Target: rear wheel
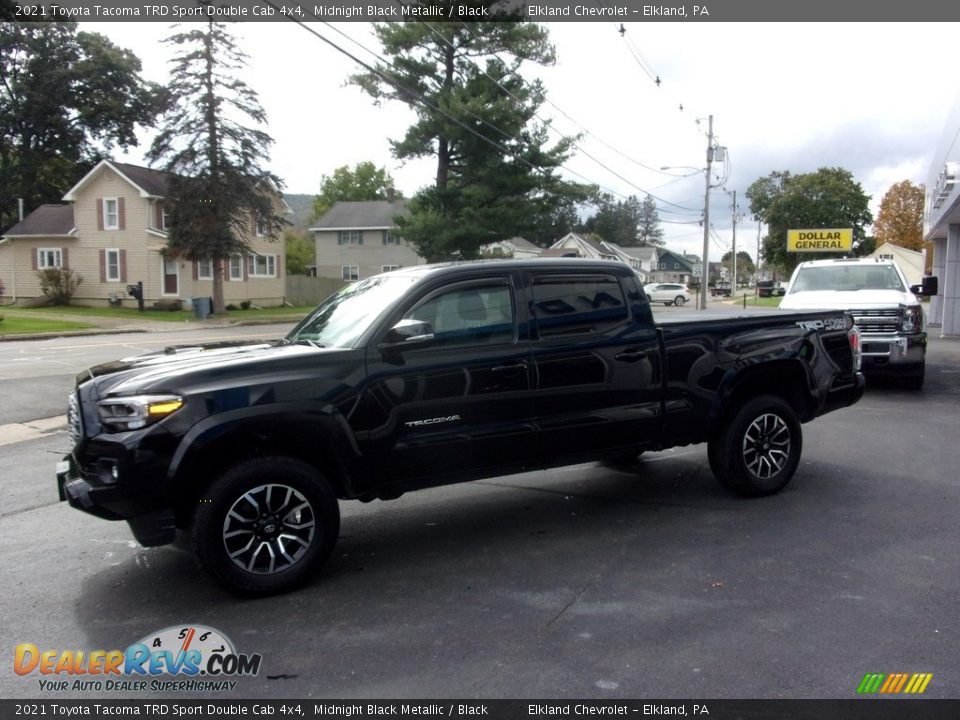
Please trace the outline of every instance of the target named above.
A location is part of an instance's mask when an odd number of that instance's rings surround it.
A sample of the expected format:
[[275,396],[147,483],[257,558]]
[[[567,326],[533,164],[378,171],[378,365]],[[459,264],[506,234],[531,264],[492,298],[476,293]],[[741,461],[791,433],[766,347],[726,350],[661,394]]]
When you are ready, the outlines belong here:
[[674,300],[674,305],[678,306],[682,306],[685,302],[685,298],[682,296],[677,296]]
[[335,494],[326,479],[312,467],[295,459],[283,457],[265,457],[244,462],[225,472],[214,484],[198,506],[191,531],[192,546],[199,563],[222,586],[235,593],[247,596],[261,596],[287,591],[308,581],[331,554],[339,532],[339,510]]
[[778,396],[766,395],[750,399],[709,442],[708,457],[713,474],[722,484],[737,493],[746,496],[763,496],[778,492],[791,480],[799,463],[802,447],[802,432],[800,423],[792,407]]

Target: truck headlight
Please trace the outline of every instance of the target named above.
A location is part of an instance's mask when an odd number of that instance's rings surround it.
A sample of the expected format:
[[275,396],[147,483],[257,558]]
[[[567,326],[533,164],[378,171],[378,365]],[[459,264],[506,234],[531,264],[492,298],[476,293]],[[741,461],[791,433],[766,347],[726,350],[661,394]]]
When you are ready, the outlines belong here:
[[923,314],[922,307],[918,305],[906,306],[900,305],[901,314],[901,328],[904,333],[917,333],[923,331]]
[[143,428],[161,420],[179,410],[184,404],[183,398],[175,395],[140,395],[134,396],[103,399],[98,404],[100,420],[107,432],[123,432]]

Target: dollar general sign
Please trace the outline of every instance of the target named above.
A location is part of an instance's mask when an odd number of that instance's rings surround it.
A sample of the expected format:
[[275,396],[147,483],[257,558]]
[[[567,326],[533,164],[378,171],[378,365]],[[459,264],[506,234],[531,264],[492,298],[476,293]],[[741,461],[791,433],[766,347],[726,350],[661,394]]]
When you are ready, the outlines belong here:
[[852,250],[853,228],[833,228],[831,229],[792,229],[787,231],[787,249],[791,252],[847,252]]

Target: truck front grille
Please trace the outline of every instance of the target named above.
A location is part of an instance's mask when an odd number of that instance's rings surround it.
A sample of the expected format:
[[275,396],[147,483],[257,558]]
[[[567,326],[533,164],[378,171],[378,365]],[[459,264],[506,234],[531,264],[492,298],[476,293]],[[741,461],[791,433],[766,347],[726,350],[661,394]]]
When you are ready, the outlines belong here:
[[69,395],[67,416],[68,432],[74,447],[79,443],[83,436],[82,414],[80,409],[80,405],[76,390]]
[[899,309],[895,308],[888,309],[864,310],[852,310],[855,322],[862,333],[889,334],[898,332],[899,326]]

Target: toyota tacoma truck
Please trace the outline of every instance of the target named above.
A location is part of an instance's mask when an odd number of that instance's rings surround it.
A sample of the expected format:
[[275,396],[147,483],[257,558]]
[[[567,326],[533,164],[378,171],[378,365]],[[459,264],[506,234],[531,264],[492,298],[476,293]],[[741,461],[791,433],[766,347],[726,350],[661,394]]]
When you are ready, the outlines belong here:
[[917,296],[937,295],[937,278],[925,277],[923,285],[909,286],[899,266],[891,260],[868,258],[844,258],[802,262],[794,270],[786,294],[779,307],[786,310],[838,309],[850,312],[860,331],[864,373],[893,374],[908,388],[920,390],[924,384],[927,338],[923,308]]
[[634,458],[642,452],[707,441],[709,464],[718,480],[737,494],[756,496],[778,492],[793,477],[802,453],[802,423],[856,402],[863,394],[856,327],[841,311],[656,323],[637,276],[628,266],[607,261],[555,259],[482,262],[410,267],[361,280],[332,295],[281,340],[237,346],[175,347],[94,367],[78,376],[67,410],[73,451],[57,466],[60,499],[100,518],[127,521],[139,543],[149,547],[187,538],[201,566],[226,588],[240,595],[263,595],[287,590],[307,581],[331,554],[339,532],[339,500],[387,500],[421,488],[589,461]]

